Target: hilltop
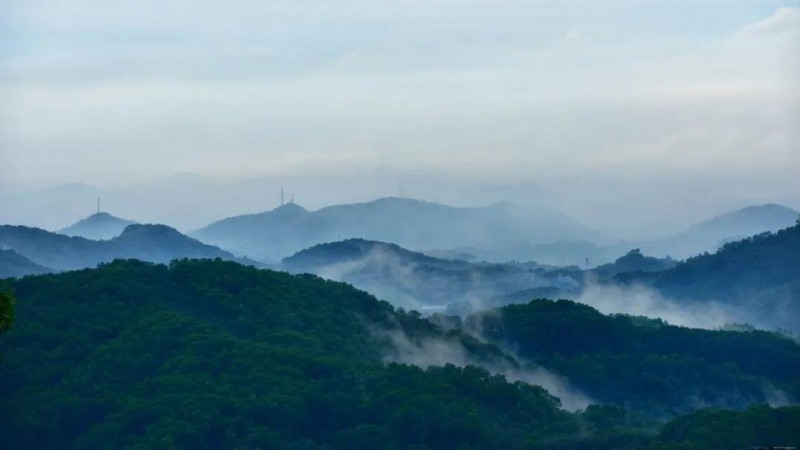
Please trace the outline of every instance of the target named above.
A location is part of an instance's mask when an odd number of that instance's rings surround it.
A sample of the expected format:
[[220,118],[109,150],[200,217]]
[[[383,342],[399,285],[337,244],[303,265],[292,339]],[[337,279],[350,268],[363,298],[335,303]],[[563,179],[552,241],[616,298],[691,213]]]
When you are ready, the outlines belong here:
[[132,221],[119,218],[105,212],[99,212],[85,218],[70,226],[59,230],[58,233],[70,236],[77,236],[95,240],[106,240],[118,236],[127,226],[136,223]]

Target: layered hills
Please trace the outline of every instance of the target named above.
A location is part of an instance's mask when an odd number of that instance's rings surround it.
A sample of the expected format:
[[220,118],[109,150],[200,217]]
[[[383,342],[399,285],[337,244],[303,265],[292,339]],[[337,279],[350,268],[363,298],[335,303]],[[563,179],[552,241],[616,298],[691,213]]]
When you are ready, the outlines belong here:
[[99,241],[78,237],[72,237],[40,229],[21,226],[0,225],[0,245],[12,249],[39,265],[58,270],[71,270],[95,266],[99,263],[121,258],[134,258],[146,261],[159,262],[167,262],[179,258],[219,258],[249,263],[253,263],[184,235],[172,228],[162,225],[146,225],[134,224],[126,227],[120,235],[109,240]]
[[81,220],[74,224],[58,231],[59,234],[63,234],[69,236],[77,236],[95,240],[104,240],[113,238],[121,234],[126,227],[136,222],[119,218],[105,212],[99,212]]
[[309,211],[294,203],[287,204],[268,212],[227,218],[211,224],[193,233],[194,237],[232,252],[267,262],[276,262],[305,248],[321,243],[353,238],[390,242],[412,249],[454,248],[468,246],[500,246],[534,242],[547,242],[559,239],[583,239],[598,235],[565,215],[544,206],[532,207],[503,203],[477,208],[461,208],[404,198],[390,197],[364,203],[331,206],[314,211]]
[[[42,449],[111,447],[214,449],[218,448],[341,449],[394,448],[564,449],[715,448],[704,441],[703,431],[738,424],[760,432],[756,434],[715,434],[712,444],[722,448],[796,444],[800,409],[759,406],[741,411],[701,411],[684,417],[678,414],[711,405],[740,407],[773,400],[770,393],[796,396],[800,347],[791,339],[765,332],[697,331],[638,318],[605,316],[588,307],[568,302],[538,301],[469,317],[463,324],[450,320],[427,320],[412,312],[405,312],[345,284],[314,277],[263,270],[219,260],[182,260],[163,265],[130,260],[102,264],[99,268],[0,281],[0,291],[13,291],[17,297],[17,324],[0,339],[0,432],[9,448]],[[565,411],[553,393],[564,399],[582,392],[591,401],[577,412]]]

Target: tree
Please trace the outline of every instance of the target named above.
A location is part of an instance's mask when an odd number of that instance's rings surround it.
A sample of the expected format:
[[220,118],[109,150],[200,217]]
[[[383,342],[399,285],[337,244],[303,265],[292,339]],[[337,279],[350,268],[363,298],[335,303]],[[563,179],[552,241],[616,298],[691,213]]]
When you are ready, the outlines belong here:
[[10,292],[0,292],[0,334],[6,332],[11,327],[14,322],[14,306],[15,300],[13,296]]

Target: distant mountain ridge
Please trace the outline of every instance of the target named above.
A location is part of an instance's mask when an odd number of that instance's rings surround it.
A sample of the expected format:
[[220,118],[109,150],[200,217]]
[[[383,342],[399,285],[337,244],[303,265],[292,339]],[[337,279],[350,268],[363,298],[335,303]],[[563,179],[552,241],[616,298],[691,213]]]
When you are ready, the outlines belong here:
[[713,252],[726,242],[738,240],[764,232],[774,232],[792,226],[800,215],[800,212],[788,207],[776,204],[764,204],[751,206],[719,215],[690,227],[686,231],[670,237],[639,243],[642,250],[649,254],[660,256],[670,256],[678,260],[706,252]]
[[76,236],[96,240],[106,240],[117,236],[129,225],[135,224],[137,222],[119,218],[105,212],[99,212],[81,220],[74,224],[58,231],[58,233],[70,236]]
[[530,288],[544,288],[567,289],[580,285],[582,274],[579,269],[548,268],[532,263],[502,263],[470,262],[454,259],[441,259],[405,249],[395,244],[359,239],[351,239],[343,241],[320,244],[284,259],[278,267],[292,273],[312,273],[325,278],[350,283],[398,306],[415,309],[442,310],[451,305],[448,309],[451,313],[464,314],[479,308],[490,298]]
[[72,237],[36,228],[5,225],[0,226],[0,245],[13,249],[35,263],[58,270],[70,270],[93,267],[100,263],[114,260],[130,258],[162,263],[181,258],[218,258],[252,264],[256,262],[237,257],[216,247],[208,245],[182,234],[173,228],[163,225],[150,225],[134,224],[126,227],[120,235],[109,240],[98,241],[79,237]]
[[581,239],[598,236],[597,232],[587,228],[561,213],[544,206],[534,207],[500,203],[484,207],[460,208],[406,198],[389,197],[363,203],[330,206],[314,211],[309,211],[293,203],[286,204],[271,211],[222,219],[194,232],[192,236],[232,252],[264,261],[276,261],[316,244],[352,238],[391,242],[410,249],[452,248],[470,246],[494,246],[528,242],[546,242],[562,238]]
[[37,264],[12,249],[0,249],[0,278],[19,277],[28,275],[39,274],[54,272],[53,269]]

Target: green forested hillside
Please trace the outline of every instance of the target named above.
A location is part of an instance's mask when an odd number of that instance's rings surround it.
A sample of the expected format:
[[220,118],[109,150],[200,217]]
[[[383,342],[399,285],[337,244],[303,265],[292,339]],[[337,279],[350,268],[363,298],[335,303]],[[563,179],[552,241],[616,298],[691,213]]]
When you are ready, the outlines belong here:
[[726,244],[715,253],[698,255],[680,263],[673,268],[656,274],[622,274],[618,280],[624,283],[647,282],[667,297],[684,302],[717,302],[754,324],[764,327],[788,329],[796,334],[800,332],[800,222],[793,226],[773,233],[764,233]]
[[[11,448],[30,449],[83,448],[316,448],[323,443],[338,448],[406,447],[412,445],[445,449],[469,442],[488,448],[509,448],[516,442],[541,440],[577,431],[576,417],[557,408],[557,400],[538,387],[507,382],[480,369],[448,367],[427,370],[382,362],[385,343],[374,333],[380,329],[405,330],[410,336],[437,333],[429,322],[393,310],[391,306],[349,286],[316,278],[253,269],[222,261],[180,261],[168,267],[135,261],[117,261],[97,269],[27,278],[9,283],[18,298],[17,325],[0,340],[0,369],[0,433]],[[477,345],[476,353],[495,351]]]
[[[692,418],[685,434],[670,433],[634,410],[593,406],[578,414],[559,409],[558,400],[539,387],[512,382],[474,366],[421,368],[385,361],[396,343],[386,336],[401,334],[411,341],[436,340],[440,344],[457,345],[479,364],[503,361],[512,366],[518,364],[494,346],[483,343],[457,330],[444,331],[415,313],[407,313],[345,284],[253,268],[219,260],[177,260],[168,266],[129,260],[117,261],[93,269],[1,281],[0,292],[12,290],[17,299],[15,324],[0,340],[0,430],[4,448],[22,449],[169,448],[202,449],[362,449],[683,448],[710,448],[688,431],[721,421],[716,415]],[[765,336],[760,351],[769,374],[795,368],[794,351]],[[727,442],[745,445],[787,440],[783,429]],[[782,414],[788,427],[798,422],[798,409],[768,409],[756,419],[762,423]],[[565,322],[557,332],[569,337],[572,326],[593,325],[592,321]],[[618,382],[631,382],[648,374],[626,373]],[[563,353],[568,354],[575,343],[566,342]],[[661,351],[654,343],[648,351]],[[595,334],[607,329],[594,327]]]
[[763,331],[715,331],[671,326],[662,321],[621,315],[607,316],[588,306],[570,301],[535,300],[525,305],[512,305],[467,317],[468,328],[478,329],[493,342],[516,350],[521,355],[563,374],[575,385],[601,401],[624,406],[646,414],[668,414],[708,406],[735,407],[782,398],[800,398],[800,345],[790,338]]

